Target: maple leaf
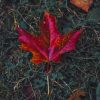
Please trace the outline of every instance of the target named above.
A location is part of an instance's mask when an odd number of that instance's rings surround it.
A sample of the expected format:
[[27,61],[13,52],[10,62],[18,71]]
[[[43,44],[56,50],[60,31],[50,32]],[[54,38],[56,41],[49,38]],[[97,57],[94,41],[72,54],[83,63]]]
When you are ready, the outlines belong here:
[[86,96],[86,92],[85,92],[82,90],[79,89],[75,91],[69,96],[68,100],[81,100],[81,97],[85,97]]
[[88,12],[88,11],[90,7],[93,2],[93,0],[70,0],[70,2],[79,8],[80,8],[86,12]]
[[30,33],[18,26],[17,25],[17,30],[19,34],[18,40],[19,40],[21,44],[20,47],[23,51],[24,50],[31,52],[33,55],[32,59],[31,60],[33,63],[38,64],[42,62],[49,62],[53,61],[54,62],[58,62],[60,61],[60,57],[63,53],[73,51],[71,50],[75,50],[75,47],[80,35],[83,30],[84,29],[82,29],[68,33],[68,34],[61,35],[61,34],[58,30],[56,24],[56,17],[51,15],[46,11],[44,14],[42,21],[40,23],[40,34],[39,36],[33,35],[30,34]]

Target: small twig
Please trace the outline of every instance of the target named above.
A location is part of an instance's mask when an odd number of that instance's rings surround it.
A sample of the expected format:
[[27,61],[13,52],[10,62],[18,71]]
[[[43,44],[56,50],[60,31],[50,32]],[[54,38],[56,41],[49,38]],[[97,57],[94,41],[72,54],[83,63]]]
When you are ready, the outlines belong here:
[[65,88],[63,86],[56,81],[55,80],[51,80],[52,82],[57,84],[60,88]]
[[68,7],[67,0],[66,1],[66,8],[68,11],[69,12],[73,14],[80,20],[80,18],[77,13],[70,8]]
[[23,78],[21,79],[16,82],[15,81],[16,85],[14,86],[14,90],[15,92],[16,88],[18,88],[19,84],[26,78]]
[[63,15],[63,13],[59,7],[58,10],[60,13],[62,17]]
[[10,10],[12,11],[19,14],[20,16],[27,25],[34,31],[34,29],[25,19],[22,15],[18,10],[16,11],[13,9]]
[[80,88],[74,89],[72,92],[72,93],[78,90],[81,90],[85,88],[81,87]]
[[21,17],[26,24],[34,31],[34,29],[24,18],[18,10],[17,12]]
[[64,86],[67,86],[71,92],[72,94],[72,90],[70,86],[64,81],[62,82],[66,85]]

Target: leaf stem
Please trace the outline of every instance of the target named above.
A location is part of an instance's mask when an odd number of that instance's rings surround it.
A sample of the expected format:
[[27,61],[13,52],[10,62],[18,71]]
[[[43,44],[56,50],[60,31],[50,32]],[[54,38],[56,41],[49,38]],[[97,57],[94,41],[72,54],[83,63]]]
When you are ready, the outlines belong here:
[[47,93],[49,97],[50,93],[50,86],[49,79],[49,75],[47,75],[47,89],[48,93]]

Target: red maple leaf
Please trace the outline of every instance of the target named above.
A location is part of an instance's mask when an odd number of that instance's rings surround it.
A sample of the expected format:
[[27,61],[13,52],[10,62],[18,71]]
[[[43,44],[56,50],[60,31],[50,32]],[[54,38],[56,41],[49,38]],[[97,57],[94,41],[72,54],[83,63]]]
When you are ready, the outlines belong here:
[[56,20],[55,16],[50,15],[47,11],[44,14],[43,19],[40,23],[40,32],[41,32],[39,36],[33,35],[32,35],[28,32],[18,26],[17,25],[17,30],[19,34],[18,40],[19,40],[21,44],[20,47],[23,50],[25,50],[30,52],[34,55],[33,56],[31,60],[31,62],[36,63],[34,64],[38,64],[42,62],[49,62],[53,61],[54,62],[58,62],[60,61],[60,57],[63,53],[73,51],[71,50],[75,50],[76,44],[82,31],[84,30],[82,29],[68,33],[68,34],[61,35],[57,28],[56,21]]

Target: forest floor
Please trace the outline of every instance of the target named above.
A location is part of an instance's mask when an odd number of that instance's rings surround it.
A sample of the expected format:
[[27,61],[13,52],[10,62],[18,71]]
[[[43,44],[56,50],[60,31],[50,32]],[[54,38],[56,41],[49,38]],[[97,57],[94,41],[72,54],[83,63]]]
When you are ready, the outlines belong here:
[[[90,7],[88,12],[83,11],[83,10],[78,8],[69,2],[69,0],[8,0],[0,0],[0,100],[100,100],[100,1],[98,0],[94,0],[92,5]],[[71,52],[65,53],[62,57],[62,62],[58,63],[51,63],[52,67],[52,71],[50,74],[50,89],[51,93],[48,97],[47,92],[47,83],[46,76],[44,72],[44,69],[45,63],[40,63],[42,64],[36,65],[34,64],[29,61],[32,55],[28,52],[20,50],[19,47],[18,34],[15,28],[14,19],[15,18],[22,28],[26,29],[28,31],[33,34],[33,32],[37,34],[39,33],[38,24],[39,21],[41,21],[43,14],[47,9],[52,15],[56,16],[58,28],[59,30],[62,34],[67,33],[73,30],[73,29],[85,27],[85,31],[82,33],[80,38],[77,44],[76,50]],[[74,95],[74,99],[72,99],[71,95]]]

